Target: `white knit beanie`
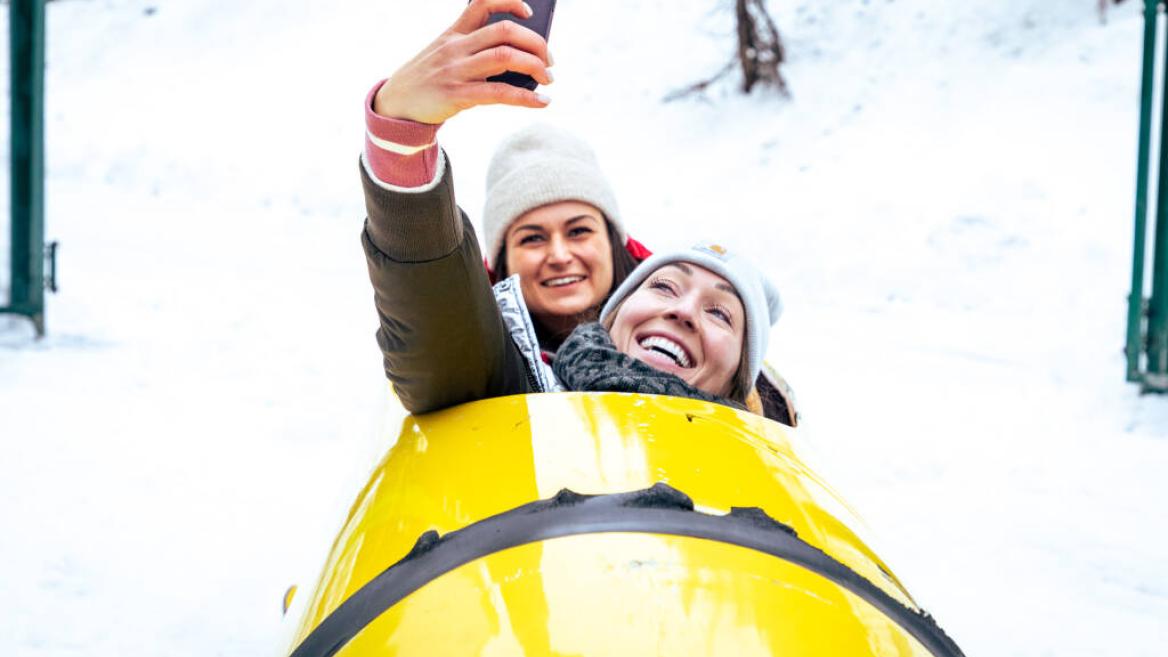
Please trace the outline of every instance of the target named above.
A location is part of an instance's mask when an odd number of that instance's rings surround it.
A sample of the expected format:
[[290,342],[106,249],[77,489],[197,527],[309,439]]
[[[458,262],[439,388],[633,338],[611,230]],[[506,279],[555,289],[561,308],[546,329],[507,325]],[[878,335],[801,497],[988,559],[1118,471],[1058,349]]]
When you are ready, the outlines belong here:
[[627,236],[619,216],[615,195],[601,172],[594,152],[580,138],[545,124],[535,124],[519,131],[507,138],[496,151],[489,165],[483,219],[483,235],[487,264],[492,270],[496,269],[496,258],[503,244],[507,229],[516,218],[533,209],[552,203],[571,200],[585,202],[598,208],[613,226],[623,247]]
[[683,262],[698,265],[726,279],[735,289],[744,306],[746,318],[745,334],[747,363],[751,383],[757,379],[767,350],[770,328],[779,318],[782,312],[781,298],[776,288],[754,265],[742,256],[731,252],[722,245],[708,241],[699,243],[688,249],[654,254],[639,265],[613,293],[601,311],[600,321],[604,321],[620,302],[634,292],[650,274],[670,263]]

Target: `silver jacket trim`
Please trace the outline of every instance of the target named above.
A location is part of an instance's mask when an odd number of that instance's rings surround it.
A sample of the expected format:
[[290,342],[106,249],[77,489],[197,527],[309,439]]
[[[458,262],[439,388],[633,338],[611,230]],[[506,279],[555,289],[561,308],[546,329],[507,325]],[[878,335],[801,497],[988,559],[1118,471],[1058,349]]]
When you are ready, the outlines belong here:
[[493,286],[494,295],[504,324],[512,340],[523,356],[527,364],[528,371],[533,377],[537,386],[541,392],[559,392],[564,390],[548,364],[543,361],[540,347],[530,315],[521,292],[518,274],[514,274]]

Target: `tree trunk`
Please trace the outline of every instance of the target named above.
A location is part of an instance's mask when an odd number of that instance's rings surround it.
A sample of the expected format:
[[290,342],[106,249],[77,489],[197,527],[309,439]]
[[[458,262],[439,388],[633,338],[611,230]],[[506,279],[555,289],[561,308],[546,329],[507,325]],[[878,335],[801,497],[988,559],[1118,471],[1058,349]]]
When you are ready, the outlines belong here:
[[703,92],[713,83],[737,67],[742,70],[742,92],[749,94],[758,83],[775,88],[784,96],[790,95],[779,69],[785,58],[781,39],[775,24],[766,9],[764,0],[734,0],[737,32],[737,52],[722,69],[709,78],[672,92],[665,96],[664,101],[668,102]]
[[785,58],[782,43],[777,29],[765,6],[765,0],[735,0],[738,38],[738,58],[743,76],[742,89],[743,93],[750,93],[756,84],[761,83],[774,87],[785,95],[789,95],[788,89],[779,69]]

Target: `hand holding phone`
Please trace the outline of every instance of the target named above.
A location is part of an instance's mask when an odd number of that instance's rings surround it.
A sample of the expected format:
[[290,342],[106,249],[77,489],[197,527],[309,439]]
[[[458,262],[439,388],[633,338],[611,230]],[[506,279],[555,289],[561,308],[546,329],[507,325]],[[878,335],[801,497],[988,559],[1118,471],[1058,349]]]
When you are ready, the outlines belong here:
[[[377,115],[435,125],[440,124],[463,111],[480,105],[497,104],[534,108],[546,107],[550,99],[534,91],[537,83],[548,84],[552,82],[546,40],[555,4],[554,0],[530,0],[530,4],[517,0],[471,0],[453,25],[416,55],[397,69],[378,90],[373,98],[372,109]],[[539,29],[505,29],[504,16],[521,25],[532,25]]]
[[[488,18],[487,26],[505,20],[512,21],[524,26],[540,35],[547,42],[557,0],[527,0],[527,4],[532,8],[532,15],[526,19],[521,19],[510,13],[499,13],[493,14]],[[505,83],[530,90],[534,90],[539,83],[529,75],[510,71],[498,75],[487,77],[488,81]]]

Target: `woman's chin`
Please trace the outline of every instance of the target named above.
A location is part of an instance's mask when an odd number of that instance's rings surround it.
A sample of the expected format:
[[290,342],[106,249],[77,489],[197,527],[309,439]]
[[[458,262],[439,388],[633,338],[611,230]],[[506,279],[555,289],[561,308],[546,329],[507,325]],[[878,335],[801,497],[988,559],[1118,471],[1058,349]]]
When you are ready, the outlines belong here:
[[565,299],[557,299],[546,304],[544,312],[551,315],[574,318],[588,310],[591,306],[588,298],[567,298]]

